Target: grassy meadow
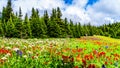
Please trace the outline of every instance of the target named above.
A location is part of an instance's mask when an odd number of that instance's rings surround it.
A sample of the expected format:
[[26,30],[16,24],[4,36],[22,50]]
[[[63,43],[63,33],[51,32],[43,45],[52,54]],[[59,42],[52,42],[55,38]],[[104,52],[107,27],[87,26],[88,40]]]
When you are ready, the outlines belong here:
[[0,68],[120,68],[120,39],[114,39],[102,36],[83,36],[85,37],[77,38],[58,38],[40,39],[26,39],[8,38],[0,38]]

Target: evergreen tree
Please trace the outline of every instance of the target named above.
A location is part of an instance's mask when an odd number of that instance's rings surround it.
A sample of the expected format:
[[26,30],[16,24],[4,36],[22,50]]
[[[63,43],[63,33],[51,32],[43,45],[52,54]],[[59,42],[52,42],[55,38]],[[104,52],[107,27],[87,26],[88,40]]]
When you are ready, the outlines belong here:
[[78,36],[80,37],[82,34],[82,28],[80,22],[78,24],[78,29],[79,33]]
[[6,11],[5,7],[4,6],[2,12],[2,16],[1,20],[2,18],[2,23],[6,22],[5,21],[5,17]]
[[49,37],[53,37],[56,38],[60,37],[60,28],[58,24],[54,21],[49,21],[50,24],[48,25],[50,25],[48,29],[49,33],[48,31],[49,34]]
[[70,30],[71,32],[70,33],[71,37],[75,37],[75,32],[74,25],[72,20],[70,20]]
[[49,33],[48,31],[49,35],[49,37],[61,37],[62,35],[61,34],[61,30],[60,23],[61,23],[60,19],[57,18],[57,13],[56,9],[52,9],[52,13],[50,17],[49,25],[48,29]]
[[24,30],[24,38],[32,38],[32,33],[30,24],[27,13],[25,16],[24,24],[23,22]]
[[3,29],[1,19],[0,22],[0,36],[3,37],[4,35],[4,30]]
[[7,29],[6,30],[6,35],[5,36],[9,38],[14,37],[15,30],[15,26],[13,22],[12,23],[12,18],[10,16],[10,18],[6,25]]
[[44,17],[43,15],[44,24],[46,28],[45,32],[46,30],[46,35],[49,36],[49,32],[48,34],[49,30],[48,32],[49,29],[48,28],[50,27],[49,22],[49,16],[47,11],[48,10],[44,11]]
[[3,21],[7,22],[10,18],[11,16],[12,18],[12,10],[13,12],[12,5],[12,1],[10,0],[8,0],[7,5],[4,9],[3,7],[3,19],[2,23]]
[[57,11],[56,15],[57,13],[57,18],[60,19],[61,19],[62,15],[61,11],[59,7],[57,7]]
[[64,29],[67,36],[68,38],[70,36],[70,32],[71,32],[69,24],[67,18],[65,18],[64,21],[65,25],[64,23]]
[[19,7],[19,18],[21,22],[22,20],[22,15],[23,17],[21,7]]

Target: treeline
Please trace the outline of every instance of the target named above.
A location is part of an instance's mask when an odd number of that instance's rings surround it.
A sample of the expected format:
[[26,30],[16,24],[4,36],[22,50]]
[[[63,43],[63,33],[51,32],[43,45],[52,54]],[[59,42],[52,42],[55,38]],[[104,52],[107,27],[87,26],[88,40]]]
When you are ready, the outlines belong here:
[[47,10],[44,11],[44,15],[42,16],[39,15],[39,10],[37,9],[32,8],[31,14],[32,13],[30,17],[28,17],[27,12],[24,19],[22,19],[22,11],[20,7],[18,13],[13,13],[12,4],[11,0],[8,0],[7,5],[6,7],[3,7],[3,9],[1,13],[0,22],[0,36],[9,38],[13,37],[18,38],[65,38],[67,37],[78,38],[82,36],[89,35],[87,36],[98,35],[103,35],[112,37],[117,38],[119,38],[120,34],[120,30],[117,29],[120,29],[120,23],[116,23],[107,25],[99,26],[100,27],[94,26],[93,27],[90,23],[82,25],[78,22],[79,23],[73,23],[73,21],[71,20],[66,19],[68,18],[62,19],[61,16],[62,18],[62,13],[59,7],[55,9],[52,9],[52,13],[49,16]]

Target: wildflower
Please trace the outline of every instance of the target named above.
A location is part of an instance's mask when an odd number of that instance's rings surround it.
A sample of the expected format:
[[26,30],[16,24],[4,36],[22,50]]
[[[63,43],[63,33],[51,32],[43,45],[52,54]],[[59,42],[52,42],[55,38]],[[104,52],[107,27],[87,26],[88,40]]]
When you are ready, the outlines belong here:
[[11,52],[9,50],[5,50],[3,47],[1,50],[0,48],[0,54],[6,54]]
[[93,52],[94,55],[97,55],[98,53],[97,49],[96,51],[95,49]]
[[86,65],[86,60],[82,59],[82,62],[85,67]]
[[110,47],[109,46],[105,46],[106,49]]
[[14,49],[12,50],[17,52],[17,51],[21,49],[18,48],[12,48]]
[[83,51],[83,50],[84,49],[80,48],[76,51],[80,52]]
[[102,68],[106,68],[104,64],[103,63]]
[[108,63],[106,60],[104,64],[107,65]]
[[76,68],[80,68],[77,66],[73,67]]
[[32,56],[32,59],[36,59],[34,58],[38,59],[38,57],[36,56]]
[[5,57],[0,58],[3,60],[7,60],[7,58]]
[[66,56],[62,55],[62,59],[64,62],[68,62],[69,56]]
[[12,54],[8,53],[4,56],[7,57],[12,56],[10,55]]
[[27,46],[22,47],[25,49],[27,49]]
[[106,53],[105,52],[101,52],[100,51],[99,56],[105,56]]
[[34,58],[38,59],[38,56],[34,56]]
[[82,59],[79,53],[78,56],[76,58],[77,61],[81,61]]
[[22,56],[25,58],[27,58],[27,55]]
[[96,68],[95,65],[96,64],[90,64],[89,63],[88,68]]
[[74,60],[73,56],[71,56],[69,57],[70,61],[70,62],[74,62]]
[[17,52],[17,55],[22,56],[23,53],[21,52],[23,51],[17,50],[16,54]]
[[10,50],[12,48],[10,47],[6,47],[4,48]]

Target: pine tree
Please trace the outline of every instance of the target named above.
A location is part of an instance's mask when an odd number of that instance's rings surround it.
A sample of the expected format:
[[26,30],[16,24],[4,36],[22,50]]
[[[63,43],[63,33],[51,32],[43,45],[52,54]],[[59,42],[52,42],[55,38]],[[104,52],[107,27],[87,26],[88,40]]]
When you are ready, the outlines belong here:
[[3,11],[4,16],[3,14],[4,18],[3,21],[4,19],[6,23],[10,18],[11,16],[12,18],[12,11],[13,13],[12,5],[12,1],[10,0],[8,0],[6,8],[3,8],[4,13]]
[[72,20],[70,20],[70,28],[71,32],[70,33],[71,37],[75,37],[75,30],[74,25]]
[[49,22],[49,16],[47,11],[48,10],[44,11],[44,17],[43,15],[44,24],[46,28],[45,32],[46,30],[46,35],[49,36],[49,32],[48,34],[49,30],[48,32],[49,29],[48,28],[50,27]]
[[47,10],[45,11],[44,12],[44,16],[43,16],[45,24],[48,26],[49,17],[48,14]]
[[80,38],[80,30],[78,24],[76,22],[75,29],[75,38]]
[[69,37],[70,35],[70,31],[71,33],[70,28],[67,18],[65,18],[64,21],[65,25],[64,23],[64,28],[66,35],[66,37]]
[[19,7],[19,18],[21,22],[22,20],[22,15],[23,17],[21,7]]
[[25,19],[23,24],[24,32],[24,38],[32,38],[32,33],[30,24],[27,13],[26,12],[25,18],[23,19]]
[[6,11],[5,7],[4,6],[2,12],[2,16],[1,20],[2,18],[2,23],[6,22],[5,21],[5,17]]
[[54,21],[49,21],[50,25],[48,29],[49,30],[48,34],[49,32],[49,37],[53,37],[56,38],[60,37],[60,28],[58,24]]
[[82,35],[82,27],[80,22],[79,21],[78,25],[79,37]]
[[57,11],[56,15],[57,13],[57,18],[60,19],[61,19],[62,15],[61,11],[59,7],[57,7]]
[[52,9],[52,15],[51,13],[50,19],[51,21],[55,20],[57,16],[56,17],[57,13],[56,15],[56,9]]
[[10,18],[6,25],[7,29],[6,30],[6,35],[5,36],[9,38],[14,37],[15,31],[15,26],[13,22],[12,23],[12,18],[10,16]]
[[0,36],[3,37],[4,35],[4,30],[3,29],[1,19],[0,22]]

